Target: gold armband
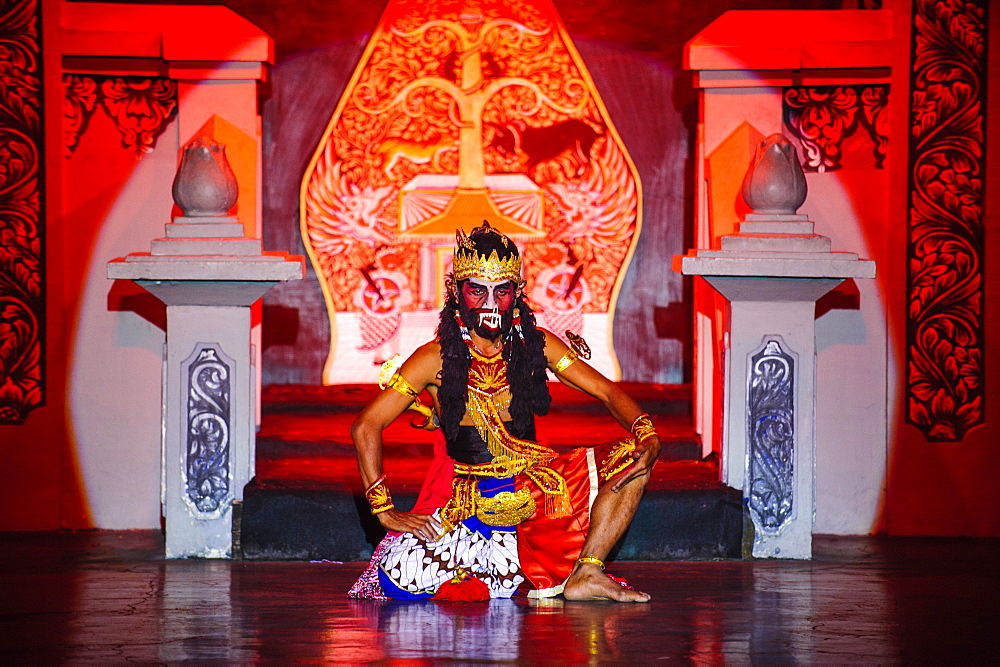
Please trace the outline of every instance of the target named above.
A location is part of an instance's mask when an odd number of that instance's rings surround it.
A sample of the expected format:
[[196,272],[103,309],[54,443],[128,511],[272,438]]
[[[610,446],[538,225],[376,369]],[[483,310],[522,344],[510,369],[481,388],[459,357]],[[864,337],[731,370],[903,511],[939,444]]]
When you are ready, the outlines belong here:
[[656,436],[656,432],[648,414],[644,412],[634,420],[631,426],[630,431],[635,438],[637,443],[642,441],[650,437]]
[[555,370],[558,372],[562,372],[569,368],[572,364],[576,362],[579,357],[577,351],[571,348],[567,350],[565,354],[561,357],[555,365]]
[[412,399],[416,399],[420,392],[401,376],[399,369],[403,362],[401,355],[397,354],[383,363],[379,372],[378,384],[381,389],[391,388]]
[[379,374],[378,383],[380,389],[392,388],[413,401],[407,409],[416,411],[424,416],[424,422],[411,422],[411,426],[428,430],[436,430],[439,426],[438,417],[431,407],[425,406],[421,403],[418,397],[420,392],[414,387],[398,372],[403,362],[401,355],[397,354],[383,363]]
[[561,372],[565,370],[580,358],[587,360],[591,359],[591,351],[589,347],[581,336],[575,334],[569,330],[564,331],[566,339],[569,341],[570,348],[560,359],[555,366],[556,372]]
[[398,371],[386,384],[386,388],[391,388],[412,399],[416,399],[419,393]]
[[385,482],[387,476],[383,475],[365,490],[365,496],[371,507],[371,514],[376,515],[394,509],[394,505],[392,501],[391,496]]

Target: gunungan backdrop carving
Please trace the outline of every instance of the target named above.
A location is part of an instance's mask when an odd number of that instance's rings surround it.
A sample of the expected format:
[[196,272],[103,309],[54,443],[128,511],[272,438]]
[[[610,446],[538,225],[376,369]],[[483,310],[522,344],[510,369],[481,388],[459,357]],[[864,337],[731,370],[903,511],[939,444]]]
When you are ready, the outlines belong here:
[[[491,0],[420,3],[391,0],[334,114],[304,179],[302,195],[302,235],[326,298],[333,334],[324,380],[341,381],[336,372],[355,372],[343,361],[357,351],[392,356],[385,347],[409,316],[406,330],[419,339],[432,338],[457,225],[469,231],[485,219],[519,243],[526,261],[526,294],[543,325],[561,331],[568,322],[579,328],[588,314],[602,336],[642,222],[638,175],[579,56],[549,0]],[[613,358],[610,349],[595,351],[595,357]],[[342,360],[332,363],[340,344]]]

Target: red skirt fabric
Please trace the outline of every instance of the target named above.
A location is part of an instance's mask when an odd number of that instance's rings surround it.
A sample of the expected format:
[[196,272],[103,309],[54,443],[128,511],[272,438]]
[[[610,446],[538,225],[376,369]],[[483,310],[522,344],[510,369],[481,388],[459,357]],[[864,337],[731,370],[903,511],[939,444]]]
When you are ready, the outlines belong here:
[[535,515],[518,526],[518,552],[522,571],[533,590],[529,591],[530,597],[548,597],[562,593],[562,584],[571,572],[580,554],[590,526],[590,508],[598,487],[596,467],[592,478],[587,460],[592,458],[591,449],[577,449],[553,459],[548,465],[565,479],[571,508],[568,515],[560,517],[546,516],[544,493],[529,479],[521,474],[518,484],[529,487],[537,503]]

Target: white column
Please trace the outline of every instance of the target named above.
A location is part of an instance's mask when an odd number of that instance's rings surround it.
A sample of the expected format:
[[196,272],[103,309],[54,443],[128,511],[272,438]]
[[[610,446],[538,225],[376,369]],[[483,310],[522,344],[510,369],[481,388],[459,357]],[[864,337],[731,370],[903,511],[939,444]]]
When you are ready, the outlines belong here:
[[[730,325],[725,388],[727,411],[725,420],[726,448],[723,457],[728,485],[742,489],[744,501],[754,525],[753,556],[758,557],[810,558],[814,505],[815,426],[814,422],[815,372],[815,300],[843,281],[720,277],[706,276],[706,280],[730,301]],[[763,301],[761,291],[782,291],[782,298],[798,300]]]
[[[731,487],[740,488],[754,528],[753,557],[811,559],[811,539],[815,510],[815,412],[816,378],[815,301],[848,278],[870,278],[875,276],[875,262],[859,259],[855,254],[829,251],[830,239],[814,234],[812,223],[805,220],[768,222],[755,219],[740,224],[741,233],[722,237],[722,250],[699,250],[675,260],[675,269],[687,275],[700,275],[729,302],[729,345],[724,376],[724,423],[723,478]],[[782,233],[780,224],[793,233]]]
[[166,350],[162,423],[162,498],[166,529],[165,554],[168,558],[187,557],[224,558],[232,556],[233,502],[242,500],[244,487],[254,475],[254,443],[256,407],[255,352],[251,343],[251,308],[275,283],[302,278],[305,266],[301,257],[262,252],[259,240],[227,236],[230,226],[243,230],[240,224],[223,217],[196,223],[180,218],[166,226],[166,237],[152,241],[153,253],[136,253],[108,262],[108,277],[133,280],[167,305]]

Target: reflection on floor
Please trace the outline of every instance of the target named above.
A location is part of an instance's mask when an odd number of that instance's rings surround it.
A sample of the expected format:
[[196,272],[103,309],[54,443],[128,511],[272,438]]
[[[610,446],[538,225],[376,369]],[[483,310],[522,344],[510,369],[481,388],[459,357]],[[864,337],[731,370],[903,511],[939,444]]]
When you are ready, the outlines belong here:
[[557,598],[536,604],[523,598],[485,603],[405,603],[348,601],[344,593],[362,565],[353,563],[162,560],[162,537],[151,532],[0,533],[5,562],[0,574],[0,654],[11,663],[166,662],[193,661],[203,663],[326,661],[349,663],[414,661],[424,664],[443,662],[511,662],[565,665],[678,661],[702,663],[744,663],[984,664],[997,655],[1000,540],[942,539],[816,538],[814,561],[629,562],[608,568],[654,596],[650,604],[570,603]]

